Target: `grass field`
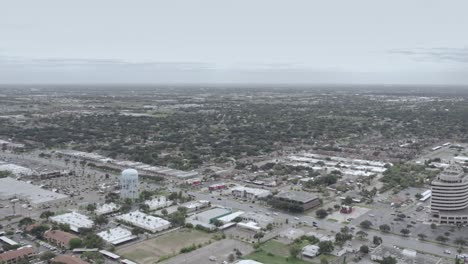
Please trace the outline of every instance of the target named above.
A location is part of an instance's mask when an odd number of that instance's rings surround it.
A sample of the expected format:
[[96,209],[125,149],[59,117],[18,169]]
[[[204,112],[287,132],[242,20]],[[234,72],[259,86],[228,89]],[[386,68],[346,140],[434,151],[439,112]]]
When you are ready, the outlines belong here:
[[290,246],[279,242],[274,240],[270,240],[261,246],[259,250],[245,257],[245,259],[250,259],[258,261],[262,263],[275,264],[311,264],[308,262],[302,261],[302,260],[289,257],[289,250]]
[[121,248],[117,250],[117,254],[121,255],[124,257],[141,264],[151,264],[157,262],[160,258],[179,254],[180,250],[185,247],[195,244],[195,245],[204,244],[214,240],[213,237],[215,235],[192,229],[184,229],[173,232],[148,240]]

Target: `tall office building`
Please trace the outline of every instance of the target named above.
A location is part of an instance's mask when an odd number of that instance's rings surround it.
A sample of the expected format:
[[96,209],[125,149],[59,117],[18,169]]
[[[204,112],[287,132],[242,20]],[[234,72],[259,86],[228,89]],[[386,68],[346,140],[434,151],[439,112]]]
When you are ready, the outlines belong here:
[[138,172],[134,169],[126,169],[122,171],[122,172],[120,180],[120,186],[121,188],[120,193],[120,197],[123,199],[129,198],[133,200],[138,198],[139,196],[139,185]]
[[452,164],[442,171],[432,183],[431,214],[432,221],[435,223],[444,224],[464,224],[468,223],[468,177],[461,167],[456,164]]

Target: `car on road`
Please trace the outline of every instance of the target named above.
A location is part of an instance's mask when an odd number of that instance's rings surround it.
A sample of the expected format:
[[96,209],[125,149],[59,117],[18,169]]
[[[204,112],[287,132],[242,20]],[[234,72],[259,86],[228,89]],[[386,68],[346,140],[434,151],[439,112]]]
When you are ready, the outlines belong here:
[[445,251],[444,249],[444,254],[451,254],[452,252],[450,250],[446,249]]
[[214,256],[210,256],[209,259],[211,261],[217,261],[217,258]]

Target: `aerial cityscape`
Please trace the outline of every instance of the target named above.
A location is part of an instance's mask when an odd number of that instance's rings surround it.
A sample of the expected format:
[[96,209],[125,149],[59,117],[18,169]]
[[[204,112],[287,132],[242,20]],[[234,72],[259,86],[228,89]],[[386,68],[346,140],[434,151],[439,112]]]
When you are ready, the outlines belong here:
[[125,0],[79,1],[45,0],[18,0],[0,5],[0,190],[0,264],[348,264],[468,264],[468,66],[468,4],[461,0],[447,2],[428,0],[379,2],[371,0],[337,1],[202,0],[198,1]]

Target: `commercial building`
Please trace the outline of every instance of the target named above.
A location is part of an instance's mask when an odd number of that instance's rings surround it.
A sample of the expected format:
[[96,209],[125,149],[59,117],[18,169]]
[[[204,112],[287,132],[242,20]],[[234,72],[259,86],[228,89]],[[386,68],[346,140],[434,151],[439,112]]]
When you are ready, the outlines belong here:
[[262,228],[257,222],[249,221],[247,222],[241,222],[237,223],[237,227],[240,228],[256,232],[260,232]]
[[272,194],[269,190],[260,189],[256,188],[252,188],[241,186],[237,186],[231,189],[231,191],[232,195],[236,197],[245,198],[250,200],[254,200],[262,198],[266,198]]
[[193,215],[188,218],[187,221],[195,226],[198,225],[211,229],[214,229],[215,227],[213,224],[214,221],[224,216],[231,214],[231,211],[227,209],[223,208],[213,208]]
[[453,163],[441,172],[432,183],[431,212],[431,219],[434,223],[445,224],[468,224],[468,177],[464,172],[460,165]]
[[123,215],[117,216],[117,219],[124,222],[134,226],[139,227],[143,229],[154,233],[160,231],[167,229],[171,226],[170,222],[158,217],[156,217],[137,211],[131,212]]
[[68,213],[60,215],[53,216],[49,218],[49,220],[58,223],[67,224],[69,225],[71,230],[78,233],[80,228],[88,228],[88,229],[93,227],[94,223],[90,218],[85,215],[80,214],[75,212],[70,212],[72,213]]
[[104,204],[98,205],[95,211],[96,215],[104,215],[112,213],[118,211],[120,208],[120,206],[114,203],[106,203],[108,204]]
[[79,239],[79,237],[70,233],[59,230],[49,230],[44,233],[44,237],[48,242],[53,244],[60,248],[69,249],[70,247],[70,240],[75,239]]
[[275,205],[284,209],[290,208],[294,208],[298,211],[305,211],[311,209],[320,205],[320,201],[317,195],[305,192],[289,191],[282,191],[274,196],[273,199],[277,202]]
[[224,224],[231,222],[238,217],[239,217],[245,213],[246,212],[241,211],[237,211],[237,212],[232,213],[222,217],[218,218],[218,220],[222,222]]
[[33,247],[29,246],[25,246],[25,247],[18,248],[18,249],[5,252],[0,254],[0,263],[11,264],[19,263],[23,263],[24,261],[29,262],[30,259],[34,256],[36,251]]
[[228,188],[226,184],[224,183],[216,183],[218,184],[213,184],[208,187],[209,191],[213,191],[226,189]]
[[313,258],[319,254],[320,247],[316,245],[308,245],[304,247],[303,247],[301,251],[302,256],[304,257]]
[[37,172],[28,168],[14,164],[7,163],[3,162],[0,162],[0,171],[6,171],[11,173],[12,174],[17,177],[26,177],[30,176],[38,174],[37,173]]
[[206,208],[210,206],[210,202],[206,200],[201,200],[197,201],[191,201],[180,205],[181,207],[185,207],[187,210],[187,212],[192,212],[197,211],[201,209]]
[[69,197],[66,195],[46,190],[39,187],[23,181],[19,181],[10,177],[0,178],[0,200],[10,200],[15,198],[26,201],[33,207],[37,208],[52,207],[56,207],[64,204],[69,201]]
[[138,237],[134,235],[133,236],[132,232],[124,228],[120,227],[116,227],[105,231],[103,231],[97,234],[99,236],[104,240],[109,243],[114,245],[118,245],[135,239]]
[[170,206],[174,203],[173,202],[169,200],[164,196],[161,196],[148,201],[145,201],[145,204],[148,205],[150,210],[155,210],[166,207]]
[[138,172],[134,169],[125,169],[127,170],[123,170],[121,175],[120,182],[120,186],[121,188],[120,193],[120,197],[123,199],[130,199],[134,200],[139,198],[139,185]]
[[55,257],[50,260],[51,263],[55,263],[72,264],[88,264],[90,263],[83,260],[76,256],[68,255],[60,255]]

